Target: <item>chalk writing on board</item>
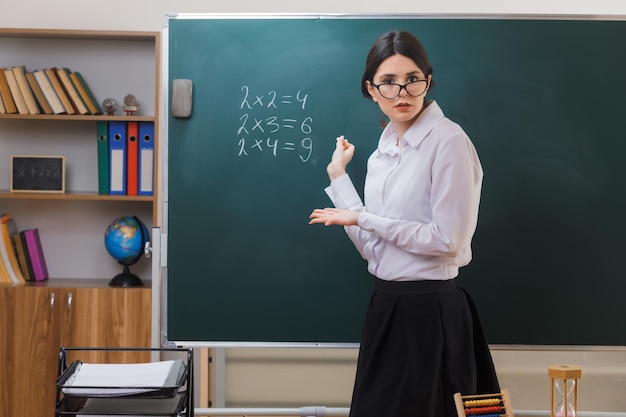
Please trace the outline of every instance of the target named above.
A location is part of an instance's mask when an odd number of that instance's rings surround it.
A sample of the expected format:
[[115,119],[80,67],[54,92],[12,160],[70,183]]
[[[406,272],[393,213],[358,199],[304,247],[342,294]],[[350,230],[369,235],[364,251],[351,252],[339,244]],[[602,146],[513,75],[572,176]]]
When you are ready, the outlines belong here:
[[13,174],[15,178],[43,178],[47,177],[56,179],[61,177],[62,172],[61,167],[31,166],[32,167],[19,166],[14,174]]
[[237,129],[237,156],[244,157],[262,153],[270,153],[274,158],[283,154],[292,153],[298,156],[302,162],[306,163],[310,158],[313,151],[313,141],[310,136],[313,132],[313,118],[306,113],[309,95],[300,89],[293,94],[289,93],[284,94],[275,90],[252,92],[248,85],[243,85],[240,90],[242,95],[239,107],[241,112]]

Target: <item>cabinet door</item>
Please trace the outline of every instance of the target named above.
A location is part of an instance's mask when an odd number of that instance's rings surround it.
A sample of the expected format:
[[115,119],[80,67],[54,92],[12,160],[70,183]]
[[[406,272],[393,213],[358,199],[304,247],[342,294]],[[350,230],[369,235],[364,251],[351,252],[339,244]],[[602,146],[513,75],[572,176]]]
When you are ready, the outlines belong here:
[[[134,348],[150,348],[151,320],[151,293],[150,288],[106,288],[77,288],[71,290],[71,300],[67,318],[63,323],[62,346],[73,347]],[[73,352],[84,362],[99,363],[119,363],[142,362],[150,361],[150,352],[88,351]]]
[[55,402],[55,388],[58,366],[58,355],[60,343],[60,330],[58,326],[61,308],[59,304],[63,296],[59,290],[44,288],[18,286],[14,287],[0,287],[0,327],[4,334],[0,344],[0,357],[2,361],[0,368],[0,416],[50,416],[54,414]]

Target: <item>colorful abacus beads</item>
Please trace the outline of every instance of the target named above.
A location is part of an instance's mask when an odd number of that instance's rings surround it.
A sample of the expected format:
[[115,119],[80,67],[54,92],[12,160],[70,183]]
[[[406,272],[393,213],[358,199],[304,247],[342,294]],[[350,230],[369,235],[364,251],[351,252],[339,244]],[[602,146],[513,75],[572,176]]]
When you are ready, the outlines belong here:
[[500,405],[501,401],[499,398],[483,398],[485,399],[481,399],[467,400],[463,403],[465,407],[476,407],[485,406]]
[[487,414],[499,413],[502,412],[502,408],[499,404],[494,406],[465,408],[465,412],[466,416],[470,416],[471,415],[473,416],[478,415],[483,416]]

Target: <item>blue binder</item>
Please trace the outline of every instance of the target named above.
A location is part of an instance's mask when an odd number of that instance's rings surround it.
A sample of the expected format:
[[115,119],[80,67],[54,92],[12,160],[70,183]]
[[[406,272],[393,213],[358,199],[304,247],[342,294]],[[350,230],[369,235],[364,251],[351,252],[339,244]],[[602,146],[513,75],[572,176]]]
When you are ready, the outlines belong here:
[[109,124],[109,164],[110,168],[109,177],[109,194],[114,195],[126,195],[126,174],[127,158],[126,154],[127,150],[126,135],[126,122],[118,121],[111,121]]
[[138,195],[154,195],[154,124],[151,122],[139,122],[139,140],[138,187]]

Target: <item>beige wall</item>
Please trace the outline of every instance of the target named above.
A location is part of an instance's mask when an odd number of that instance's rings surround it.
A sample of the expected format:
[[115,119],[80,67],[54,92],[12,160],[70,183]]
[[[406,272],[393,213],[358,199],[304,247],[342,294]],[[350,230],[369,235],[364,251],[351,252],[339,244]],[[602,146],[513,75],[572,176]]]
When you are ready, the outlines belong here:
[[162,26],[162,16],[167,13],[285,13],[289,12],[308,13],[421,13],[535,14],[626,15],[626,3],[622,0],[598,0],[594,1],[580,0],[442,0],[403,2],[387,2],[352,0],[317,0],[312,2],[280,0],[244,0],[226,1],[204,0],[109,0],[95,1],[73,0],[45,0],[19,1],[3,0],[0,16],[0,27],[121,30],[160,30]]
[[[74,0],[47,0],[15,1],[3,0],[0,27],[117,30],[140,30],[157,31],[162,28],[163,16],[168,13],[331,13],[512,14],[551,14],[596,16],[609,15],[626,17],[626,1],[622,0],[507,0],[448,0],[424,2],[383,2],[355,0],[318,0],[306,3],[283,0],[212,1],[208,0],[110,0],[96,1]],[[348,406],[356,357],[356,350],[268,349],[228,349],[225,356],[225,405],[256,407],[275,406],[296,407],[308,405]],[[557,363],[575,363],[583,366],[584,377],[580,384],[580,410],[609,411],[626,411],[626,405],[626,351],[607,351],[595,349],[580,351],[545,351],[517,349],[493,351],[502,386],[511,391],[514,408],[524,410],[548,410],[549,382],[547,375],[547,365]]]
[[[226,350],[225,397],[222,406],[242,408],[253,407],[269,408],[276,407],[295,408],[305,406],[348,407],[353,383],[357,352],[353,349],[299,349],[269,348],[259,349],[240,348]],[[558,364],[575,364],[583,367],[583,377],[579,382],[579,410],[616,413],[626,411],[626,398],[623,394],[626,388],[626,350],[610,350],[594,349],[565,351],[561,350],[525,350],[494,347],[493,355],[501,387],[509,390],[514,410],[534,410],[548,412],[550,402],[550,380],[547,373],[548,366]],[[517,413],[519,417],[523,417],[523,413]]]

